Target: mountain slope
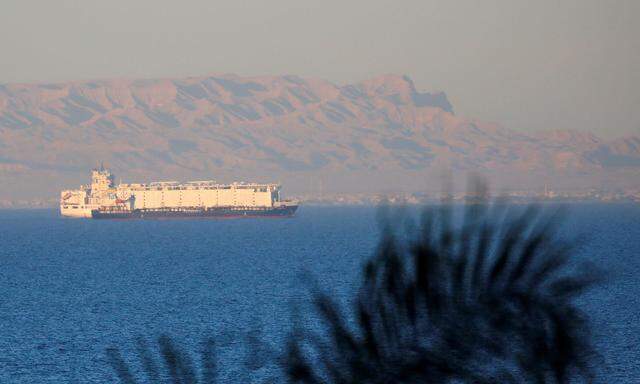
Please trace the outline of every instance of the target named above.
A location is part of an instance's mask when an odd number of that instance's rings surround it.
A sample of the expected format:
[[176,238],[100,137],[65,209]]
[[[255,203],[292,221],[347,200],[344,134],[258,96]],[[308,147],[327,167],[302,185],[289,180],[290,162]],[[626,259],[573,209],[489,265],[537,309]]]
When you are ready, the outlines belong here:
[[75,82],[56,84],[0,84],[0,180],[7,186],[0,191],[0,198],[34,192],[34,196],[50,196],[64,184],[85,182],[87,170],[101,160],[126,179],[191,178],[282,180],[294,191],[312,188],[318,177],[334,191],[405,188],[422,188],[430,178],[443,172],[466,173],[470,171],[496,176],[505,185],[540,183],[540,177],[582,186],[591,186],[618,179],[626,180],[640,170],[640,146],[634,137],[608,142],[589,134],[566,131],[554,131],[526,134],[455,115],[445,93],[420,93],[409,78],[392,75],[382,76],[351,85],[338,85],[322,80],[288,76],[266,77],[239,77],[231,74],[179,79],[115,80]]

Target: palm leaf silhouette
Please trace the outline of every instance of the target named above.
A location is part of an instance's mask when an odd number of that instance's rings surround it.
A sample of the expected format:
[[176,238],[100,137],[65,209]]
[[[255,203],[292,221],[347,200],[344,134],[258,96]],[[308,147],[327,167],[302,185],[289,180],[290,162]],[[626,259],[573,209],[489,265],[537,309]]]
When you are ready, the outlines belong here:
[[[123,358],[119,350],[115,348],[110,348],[106,351],[108,360],[120,380],[124,384],[154,383],[189,384],[213,384],[217,382],[217,374],[214,345],[212,338],[206,340],[200,353],[201,361],[200,374],[196,374],[196,368],[190,356],[177,345],[170,337],[163,335],[157,339],[158,348],[157,352],[152,350],[143,339],[137,339],[137,355],[145,377],[139,379]],[[156,361],[155,354],[160,355],[160,362]]]
[[573,303],[573,299],[600,278],[593,268],[578,268],[570,264],[572,244],[559,238],[557,226],[562,214],[544,212],[534,205],[525,209],[509,207],[499,202],[493,205],[481,204],[467,206],[459,221],[449,205],[426,210],[420,232],[406,244],[402,244],[391,230],[387,230],[374,258],[363,269],[364,280],[350,314],[343,314],[338,304],[327,294],[315,289],[313,302],[327,332],[314,332],[297,327],[289,339],[283,367],[290,383],[523,383],[567,383],[573,380],[591,381],[593,377],[592,361],[595,353],[591,346],[587,318]]

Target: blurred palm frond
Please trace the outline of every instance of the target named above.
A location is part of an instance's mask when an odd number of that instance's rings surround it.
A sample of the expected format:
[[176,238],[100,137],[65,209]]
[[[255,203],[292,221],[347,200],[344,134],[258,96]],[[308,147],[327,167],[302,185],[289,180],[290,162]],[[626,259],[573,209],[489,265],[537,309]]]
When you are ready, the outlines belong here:
[[560,211],[547,212],[535,206],[514,208],[500,203],[489,205],[483,202],[463,207],[461,213],[447,204],[425,211],[420,230],[404,242],[388,227],[375,257],[366,264],[363,271],[364,279],[351,311],[344,315],[335,299],[319,290],[314,291],[314,305],[326,332],[313,332],[298,326],[289,338],[283,367],[290,383],[523,383],[564,383],[593,379],[592,363],[595,353],[591,345],[587,318],[574,304],[574,298],[599,280],[600,274],[593,269],[573,262],[571,258],[574,242],[562,240],[558,227],[563,215]]
[[[213,384],[217,382],[217,371],[215,355],[215,345],[212,339],[206,339],[200,352],[201,363],[199,375],[190,356],[177,345],[170,337],[164,335],[157,338],[158,350],[154,351],[143,339],[138,339],[136,347],[139,365],[143,374],[138,374],[133,370],[133,366],[127,363],[118,349],[110,348],[106,351],[108,360],[120,381],[124,384],[154,383],[191,384]],[[156,361],[155,354],[160,356],[160,362]]]

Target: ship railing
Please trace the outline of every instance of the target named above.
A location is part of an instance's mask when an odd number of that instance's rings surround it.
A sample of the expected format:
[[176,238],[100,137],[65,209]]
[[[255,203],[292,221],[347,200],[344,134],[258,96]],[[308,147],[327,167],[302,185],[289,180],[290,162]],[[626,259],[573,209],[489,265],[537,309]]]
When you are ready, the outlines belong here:
[[152,182],[147,185],[154,186],[158,186],[173,185],[177,185],[181,184],[177,181],[162,181],[158,182]]
[[205,185],[209,186],[210,185],[212,186],[219,185],[216,181],[212,180],[201,180],[197,181],[189,181],[183,184],[188,185]]
[[136,185],[128,184],[121,184],[118,189],[123,190],[134,190],[138,191],[143,190],[150,190],[150,188],[172,188],[172,190],[178,189],[182,190],[203,188],[208,189],[258,189],[263,190],[260,192],[265,192],[268,190],[274,190],[280,187],[276,184],[209,184],[201,183],[203,184],[191,183],[184,183],[182,184],[134,184]]

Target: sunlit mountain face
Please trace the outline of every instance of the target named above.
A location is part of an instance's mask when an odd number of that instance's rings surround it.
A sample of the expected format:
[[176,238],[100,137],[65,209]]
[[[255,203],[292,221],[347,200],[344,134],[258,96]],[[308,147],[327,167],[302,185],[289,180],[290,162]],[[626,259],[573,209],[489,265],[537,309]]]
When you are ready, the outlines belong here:
[[323,80],[293,76],[243,77],[232,75],[214,75],[179,79],[124,79],[46,84],[0,84],[0,181],[5,186],[0,191],[0,198],[55,196],[61,186],[84,182],[89,168],[101,160],[126,180],[214,178],[226,181],[251,178],[261,181],[284,181],[292,191],[314,188],[321,179],[325,189],[335,191],[390,191],[395,187],[416,190],[431,184],[432,179],[446,173],[456,175],[483,174],[502,186],[535,188],[550,182],[566,188],[586,188],[608,186],[628,187],[640,183],[640,137],[606,140],[582,131],[550,131],[527,133],[457,115],[444,92],[420,92],[408,77],[387,75],[352,84],[340,85]]

